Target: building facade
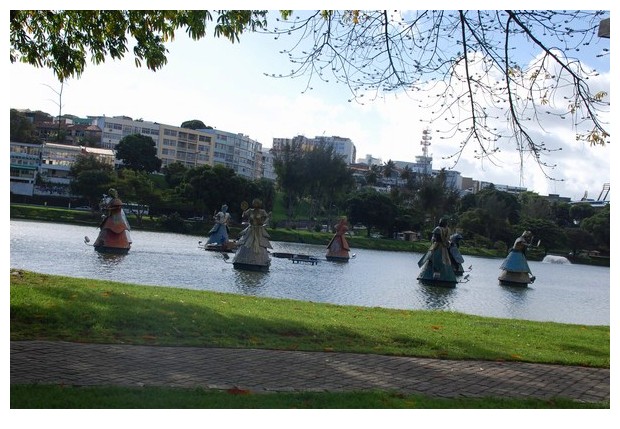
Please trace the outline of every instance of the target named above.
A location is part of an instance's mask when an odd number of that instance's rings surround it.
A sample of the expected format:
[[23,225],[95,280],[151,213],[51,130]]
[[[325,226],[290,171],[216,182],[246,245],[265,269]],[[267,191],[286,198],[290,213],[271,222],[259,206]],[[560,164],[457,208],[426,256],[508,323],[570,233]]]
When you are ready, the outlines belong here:
[[349,165],[354,164],[356,159],[356,148],[352,141],[348,138],[344,138],[336,136],[318,136],[312,139],[299,135],[292,138],[273,138],[273,150],[277,151],[280,150],[287,145],[300,145],[303,150],[309,150],[316,146],[323,145],[333,148],[335,154],[341,156],[348,166]]
[[34,192],[34,189],[41,160],[41,154],[43,145],[38,144],[11,142],[10,145],[10,191],[12,194],[32,196]]
[[93,117],[93,123],[102,129],[101,144],[103,148],[112,149],[126,136],[134,134],[139,134],[151,137],[155,142],[157,150],[157,157],[162,160],[162,168],[176,161],[190,168],[206,165],[212,166],[220,164],[232,169],[240,176],[253,180],[261,177],[263,156],[262,151],[262,144],[245,135],[209,128],[196,130],[141,120],[134,120],[126,116],[110,117]]
[[237,175],[252,180],[260,179],[262,177],[263,163],[262,144],[250,138],[246,135],[238,133],[239,134],[213,129],[202,130],[212,137],[214,142],[213,163],[210,165],[223,165],[234,170]]
[[193,168],[205,165],[213,165],[214,151],[214,144],[212,136],[202,131],[160,124],[159,127],[159,136],[155,139],[157,150],[157,157],[162,160],[162,168],[175,162],[181,163],[188,168]]

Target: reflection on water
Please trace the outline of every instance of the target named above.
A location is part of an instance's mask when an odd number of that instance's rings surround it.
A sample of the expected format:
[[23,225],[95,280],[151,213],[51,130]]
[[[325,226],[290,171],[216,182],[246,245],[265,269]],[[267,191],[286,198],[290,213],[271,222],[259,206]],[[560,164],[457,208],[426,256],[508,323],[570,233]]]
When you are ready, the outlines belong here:
[[254,295],[258,294],[263,286],[266,282],[269,276],[269,272],[252,271],[242,270],[234,270],[234,275],[235,285],[238,291],[246,295]]
[[122,263],[127,255],[123,254],[112,254],[100,253],[96,253],[97,258],[97,262],[101,264],[101,268],[105,271],[110,272],[115,269],[118,265]]
[[523,287],[507,285],[499,285],[505,292],[502,302],[507,313],[514,318],[518,318],[523,311],[523,309],[527,307],[528,295],[532,290],[528,287]]
[[424,296],[425,308],[436,310],[450,310],[452,300],[456,289],[454,288],[432,286],[419,282],[420,290]]
[[356,257],[347,263],[333,263],[325,260],[326,246],[273,242],[274,252],[309,254],[322,260],[316,265],[294,264],[288,259],[272,258],[269,273],[237,270],[217,252],[206,251],[195,244],[205,237],[132,230],[133,248],[125,255],[103,255],[83,243],[84,235],[93,235],[93,227],[11,220],[11,266],[42,273],[108,280],[156,286],[164,286],[336,304],[404,309],[422,309],[445,310],[484,316],[595,325],[610,325],[610,272],[608,267],[595,267],[572,264],[529,262],[537,281],[527,287],[500,286],[497,279],[501,260],[465,256],[465,264],[472,267],[467,282],[458,284],[453,289],[420,284],[417,280],[419,253],[378,251],[355,249]]

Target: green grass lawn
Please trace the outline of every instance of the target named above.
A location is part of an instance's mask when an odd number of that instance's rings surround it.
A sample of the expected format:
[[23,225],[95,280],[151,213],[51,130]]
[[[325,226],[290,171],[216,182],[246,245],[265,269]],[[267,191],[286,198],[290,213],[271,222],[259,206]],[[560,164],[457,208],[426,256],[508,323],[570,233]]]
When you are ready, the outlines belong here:
[[[10,340],[46,340],[179,346],[251,348],[368,353],[452,359],[473,359],[549,363],[610,368],[610,326],[588,326],[481,317],[443,311],[401,310],[323,304],[174,288],[143,286],[106,281],[40,274],[21,270],[10,270]],[[11,385],[11,408],[259,408],[263,409],[308,408],[609,408],[609,403],[589,404],[568,400],[484,398],[444,399],[382,392],[243,394],[195,389],[49,386],[43,385]]]
[[403,310],[325,304],[175,288],[133,285],[107,281],[39,274],[21,270],[12,270],[10,300],[11,340],[42,339],[87,342],[212,347],[238,347],[295,350],[351,352],[453,359],[474,359],[529,362],[608,367],[610,362],[610,326],[592,326],[481,317],[445,311]]
[[601,409],[610,408],[608,403],[593,404],[561,399],[546,400],[534,399],[479,398],[431,398],[420,395],[408,395],[384,392],[351,392],[339,393],[325,392],[252,394],[247,392],[148,387],[142,388],[57,386],[53,385],[29,386],[11,386],[11,408],[33,408],[83,409],[88,408],[132,409],[148,408],[153,409],[491,409],[505,409],[592,408]]

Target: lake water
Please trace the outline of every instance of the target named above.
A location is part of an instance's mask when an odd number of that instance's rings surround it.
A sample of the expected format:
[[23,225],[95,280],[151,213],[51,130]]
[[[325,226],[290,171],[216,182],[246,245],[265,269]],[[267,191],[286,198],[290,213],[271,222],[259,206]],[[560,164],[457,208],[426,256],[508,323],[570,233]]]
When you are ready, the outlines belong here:
[[421,285],[417,282],[419,253],[351,249],[355,256],[348,264],[325,261],[325,246],[272,242],[273,251],[309,254],[322,260],[316,265],[296,264],[286,259],[272,258],[270,272],[264,273],[237,270],[218,253],[205,251],[197,245],[204,237],[133,230],[133,246],[127,255],[102,255],[84,243],[84,236],[88,236],[92,244],[99,231],[94,227],[16,220],[10,220],[10,266],[42,273],[127,282],[144,285],[165,286],[315,302],[401,309],[436,309],[485,316],[590,325],[610,325],[610,268],[603,267],[530,261],[530,268],[538,280],[527,288],[500,286],[497,279],[501,260],[465,256],[464,267],[472,266],[467,283],[459,283],[454,289]]

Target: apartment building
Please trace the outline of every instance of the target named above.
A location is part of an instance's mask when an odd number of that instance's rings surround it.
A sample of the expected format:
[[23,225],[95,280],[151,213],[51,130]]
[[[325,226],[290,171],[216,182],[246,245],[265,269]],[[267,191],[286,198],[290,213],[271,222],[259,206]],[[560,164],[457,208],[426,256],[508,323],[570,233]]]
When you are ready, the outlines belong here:
[[161,124],[159,126],[159,136],[155,139],[157,150],[157,157],[162,160],[162,167],[175,162],[181,163],[188,168],[193,168],[205,165],[213,166],[214,152],[215,147],[212,135],[202,131]]
[[263,165],[263,153],[262,144],[241,133],[234,133],[210,128],[199,130],[212,137],[214,144],[212,165],[223,165],[234,170],[236,174],[247,179],[252,180],[260,179],[262,177]]
[[34,144],[11,142],[10,147],[11,154],[10,158],[10,190],[12,194],[29,196],[38,195],[49,195],[70,196],[69,187],[71,180],[69,173],[72,166],[80,154],[94,155],[99,161],[114,166],[115,156],[114,150],[53,143]]
[[39,144],[24,143],[14,142],[10,142],[10,191],[12,194],[32,196],[41,160],[41,153],[43,145]]
[[302,150],[308,150],[319,145],[325,145],[333,148],[335,154],[340,155],[347,164],[348,165],[354,164],[356,159],[356,148],[352,141],[348,138],[344,138],[336,136],[318,136],[313,138],[309,138],[299,135],[292,138],[273,138],[273,150],[277,151],[280,150],[287,145],[301,145]]
[[160,135],[160,124],[141,120],[134,120],[130,117],[122,116],[111,117],[101,116],[99,117],[92,117],[92,123],[97,126],[102,130],[101,137],[101,147],[105,149],[114,149],[121,139],[129,135],[138,134],[149,136],[157,143]]
[[101,144],[103,148],[112,149],[126,136],[134,134],[140,134],[151,137],[156,143],[157,155],[162,161],[162,167],[178,161],[189,168],[205,165],[213,166],[219,164],[224,165],[234,170],[236,174],[251,180],[260,178],[262,169],[262,144],[250,138],[246,135],[208,128],[196,130],[141,120],[134,120],[126,116],[110,117],[93,117],[93,123],[102,129]]
[[94,155],[99,161],[114,167],[115,159],[115,154],[113,150],[53,143],[45,143],[42,145],[39,172],[41,182],[35,186],[34,195],[55,195],[70,196],[69,186],[71,181],[70,170],[79,155],[84,154]]

